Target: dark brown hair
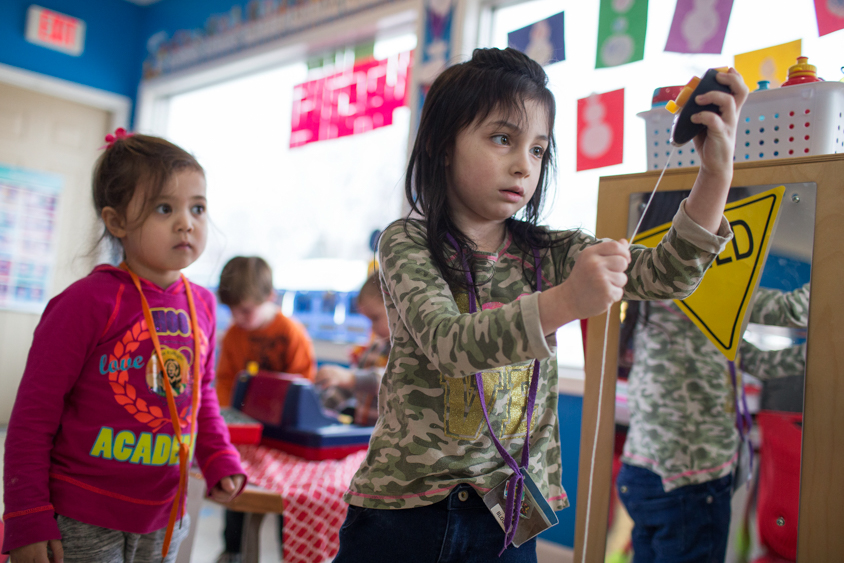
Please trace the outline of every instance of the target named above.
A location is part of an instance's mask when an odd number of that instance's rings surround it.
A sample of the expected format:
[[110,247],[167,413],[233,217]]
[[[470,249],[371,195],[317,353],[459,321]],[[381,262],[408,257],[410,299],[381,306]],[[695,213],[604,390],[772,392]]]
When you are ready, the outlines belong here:
[[256,256],[246,257],[238,255],[227,262],[222,271],[218,291],[218,295],[220,302],[230,307],[238,306],[251,297],[256,303],[264,303],[273,293],[272,270],[265,260]]
[[[204,174],[204,170],[194,157],[182,148],[162,138],[137,134],[118,139],[100,155],[93,170],[92,189],[93,201],[97,215],[101,216],[104,207],[112,207],[121,215],[126,218],[129,203],[139,188],[145,190],[144,204],[139,217],[131,219],[135,222],[142,222],[151,211],[150,203],[158,197],[174,174],[185,169],[193,170]],[[105,228],[100,240],[107,239],[118,242]]]
[[[549,140],[547,149],[543,154],[537,187],[531,199],[516,217],[507,218],[505,225],[517,246],[527,253],[535,249],[546,249],[566,241],[554,240],[538,222],[553,171],[556,145],[553,133],[556,109],[554,96],[547,86],[548,78],[542,67],[524,54],[512,48],[500,49],[475,49],[471,60],[449,67],[438,76],[426,95],[414,145],[411,152],[405,178],[405,194],[411,210],[422,216],[427,228],[427,244],[435,264],[450,287],[468,289],[463,265],[450,263],[451,250],[446,245],[447,233],[454,237],[462,254],[469,260],[470,271],[474,269],[474,242],[453,223],[447,197],[447,155],[453,150],[457,136],[464,129],[482,121],[495,111],[500,111],[520,122],[526,119],[525,101],[535,101],[546,110]],[[526,275],[533,277],[532,269]]]

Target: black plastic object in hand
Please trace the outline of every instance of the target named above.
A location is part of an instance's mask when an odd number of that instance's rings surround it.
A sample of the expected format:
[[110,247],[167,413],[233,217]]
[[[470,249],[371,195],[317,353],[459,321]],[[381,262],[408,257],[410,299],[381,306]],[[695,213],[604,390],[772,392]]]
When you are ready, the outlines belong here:
[[704,129],[705,125],[691,122],[691,116],[702,111],[711,111],[720,115],[719,106],[712,104],[701,106],[694,101],[696,97],[709,91],[716,90],[727,93],[731,93],[730,88],[716,81],[716,77],[720,69],[713,68],[708,70],[701,79],[697,86],[689,97],[686,103],[675,118],[671,136],[671,143],[679,147],[685,145]]

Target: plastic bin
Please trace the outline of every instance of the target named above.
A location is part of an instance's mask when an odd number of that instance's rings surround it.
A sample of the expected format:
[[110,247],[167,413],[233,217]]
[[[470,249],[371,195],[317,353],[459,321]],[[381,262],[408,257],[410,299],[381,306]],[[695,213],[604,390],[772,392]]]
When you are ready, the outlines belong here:
[[316,291],[296,291],[293,300],[293,310],[291,316],[300,322],[305,328],[308,333],[312,336],[317,323],[318,309],[321,293]]
[[[844,153],[844,82],[816,82],[751,92],[743,107],[738,126],[735,162],[745,162],[826,154]],[[647,170],[662,170],[670,154],[669,168],[700,166],[699,157],[692,142],[671,152],[670,136],[674,117],[663,105],[637,114],[646,121]]]
[[230,439],[231,443],[237,445],[250,445],[260,443],[263,428],[263,424],[239,411],[230,407],[224,407],[220,411],[229,431]]
[[[337,317],[338,307],[344,307],[342,300],[342,294],[330,291],[325,291],[320,293],[319,304],[314,310],[313,317],[313,322],[309,328],[311,337],[317,340],[334,341],[339,341],[340,327],[337,322]],[[341,316],[345,316],[344,311]]]
[[356,303],[358,292],[350,292],[347,296],[347,312],[343,329],[343,340],[348,343],[358,345],[365,345],[370,341],[371,327],[371,321],[357,309]]

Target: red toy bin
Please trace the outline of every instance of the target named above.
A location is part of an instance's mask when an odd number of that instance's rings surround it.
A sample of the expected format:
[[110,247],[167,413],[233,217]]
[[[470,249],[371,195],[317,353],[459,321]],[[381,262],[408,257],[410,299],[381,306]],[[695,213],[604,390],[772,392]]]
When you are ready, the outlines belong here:
[[769,550],[769,555],[783,558],[790,561],[795,561],[797,544],[802,430],[802,413],[796,413],[772,411],[761,411],[756,415],[761,435],[759,484],[757,506],[757,522],[760,541]]
[[231,443],[235,445],[252,445],[260,443],[263,429],[263,424],[235,409],[229,407],[225,407],[220,410],[229,431]]

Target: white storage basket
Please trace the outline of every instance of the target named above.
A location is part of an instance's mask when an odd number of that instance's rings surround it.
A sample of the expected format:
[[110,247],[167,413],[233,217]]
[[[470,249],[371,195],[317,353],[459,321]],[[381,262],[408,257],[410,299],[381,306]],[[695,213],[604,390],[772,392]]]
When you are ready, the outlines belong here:
[[[735,162],[743,162],[824,154],[844,153],[844,82],[815,82],[804,84],[751,92],[742,109],[738,126]],[[674,116],[662,106],[637,114],[646,121],[647,156],[648,170],[662,170],[671,151],[670,137]],[[699,159],[692,141],[681,147],[677,147],[669,162],[669,168],[700,166]]]

